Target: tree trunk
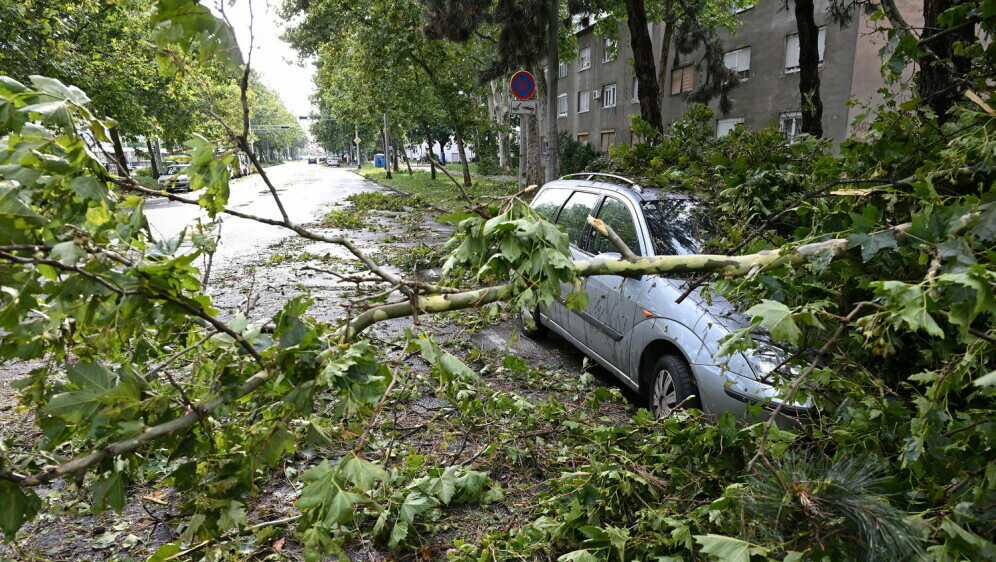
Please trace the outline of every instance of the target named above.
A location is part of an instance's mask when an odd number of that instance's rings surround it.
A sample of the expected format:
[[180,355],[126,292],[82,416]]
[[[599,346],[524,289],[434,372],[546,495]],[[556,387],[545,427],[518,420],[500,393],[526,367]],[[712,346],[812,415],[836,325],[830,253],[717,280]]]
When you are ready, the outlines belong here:
[[[434,144],[430,128],[427,122],[423,122],[423,128],[427,143],[427,149],[430,155],[434,154],[433,153],[433,148]],[[436,168],[432,158],[429,158],[430,170],[431,179],[436,180]]]
[[153,179],[158,179],[160,176],[156,155],[154,149],[153,144],[149,138],[146,138],[147,148],[149,152],[150,158],[151,175]]
[[[407,155],[407,150],[405,147],[405,140],[397,132],[395,135],[395,146],[400,148],[402,158],[406,165],[409,175],[413,175],[413,170],[409,159]],[[398,151],[396,147],[396,155]]]
[[113,146],[115,158],[118,168],[118,173],[124,176],[130,175],[125,155],[118,131],[117,127],[109,128],[109,133]]
[[951,108],[961,97],[965,89],[965,81],[958,79],[970,71],[970,59],[963,56],[955,56],[954,45],[960,42],[966,45],[977,42],[974,33],[974,26],[968,25],[958,31],[947,33],[941,38],[931,39],[945,30],[939,26],[939,16],[954,5],[959,4],[958,0],[925,0],[923,6],[924,28],[920,42],[924,49],[924,56],[919,60],[920,66],[917,86],[921,98],[934,112],[941,123],[947,121],[947,114]]
[[463,172],[463,185],[466,187],[471,187],[472,183],[463,136],[460,127],[454,122],[454,134],[460,155]]
[[795,15],[797,22],[799,45],[799,84],[801,100],[801,109],[802,119],[801,132],[810,134],[816,137],[823,137],[822,120],[823,106],[820,94],[819,59],[819,30],[815,20],[815,9],[813,0],[795,0]]
[[[559,32],[559,0],[549,0],[549,10],[547,66],[549,70],[547,84],[547,125],[546,130],[547,144],[546,148],[547,158],[545,174],[547,181],[553,181],[559,174],[559,162],[558,107],[559,52],[558,48]],[[538,74],[542,78],[542,69]]]
[[526,153],[526,185],[542,185],[541,146],[538,120],[538,116],[524,116],[527,122],[529,129],[527,137],[528,141]]
[[[659,133],[663,133],[663,122],[660,101],[660,87],[658,83],[652,43],[647,27],[647,18],[644,0],[624,0],[627,13],[627,22],[630,33],[634,64],[634,70],[639,86],[638,96],[640,104],[641,116],[651,127]],[[662,66],[667,61],[662,61]]]
[[662,112],[667,94],[667,90],[665,86],[667,83],[669,65],[668,62],[675,24],[670,1],[667,4],[665,22],[665,29],[661,44],[660,52],[659,67],[657,78],[658,90],[658,104]]
[[498,164],[503,169],[508,169],[511,154],[508,130],[510,126],[509,123],[509,105],[506,98],[508,94],[507,89],[503,87],[505,83],[495,80],[490,81],[491,91],[491,96],[488,97],[492,118],[496,125],[495,128],[497,136],[498,150]]

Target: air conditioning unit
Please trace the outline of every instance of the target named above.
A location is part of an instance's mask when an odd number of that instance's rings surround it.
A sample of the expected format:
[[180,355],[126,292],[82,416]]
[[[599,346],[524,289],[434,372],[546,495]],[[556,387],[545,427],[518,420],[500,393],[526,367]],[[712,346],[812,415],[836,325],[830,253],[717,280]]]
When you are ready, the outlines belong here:
[[592,95],[593,99],[597,100],[600,99],[601,95],[601,90],[597,89],[592,91]]

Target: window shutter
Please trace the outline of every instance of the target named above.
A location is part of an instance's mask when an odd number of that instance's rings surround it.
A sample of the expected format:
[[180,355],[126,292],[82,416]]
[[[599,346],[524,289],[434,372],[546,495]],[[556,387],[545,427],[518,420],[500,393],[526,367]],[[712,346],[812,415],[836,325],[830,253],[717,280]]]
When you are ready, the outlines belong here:
[[671,95],[675,95],[680,93],[681,81],[681,69],[673,69],[671,75]]
[[683,68],[683,74],[681,84],[681,92],[691,92],[694,88],[694,68],[691,64]]

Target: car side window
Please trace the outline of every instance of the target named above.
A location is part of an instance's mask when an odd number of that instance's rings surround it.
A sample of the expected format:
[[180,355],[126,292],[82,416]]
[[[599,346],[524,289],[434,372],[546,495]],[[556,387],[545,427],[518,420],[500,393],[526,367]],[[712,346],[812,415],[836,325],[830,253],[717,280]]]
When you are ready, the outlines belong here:
[[565,230],[572,244],[579,245],[586,225],[587,218],[592,212],[592,210],[600,195],[592,193],[580,192],[575,192],[568,201],[561,212],[557,220],[557,224]]
[[[611,197],[607,197],[602,204],[597,217],[609,226],[635,254],[641,255],[641,248],[638,240],[636,224],[633,214],[623,202]],[[593,230],[590,246],[590,252],[597,254],[608,252],[619,252],[608,238]]]
[[537,195],[533,201],[531,206],[534,211],[545,219],[552,222],[556,216],[557,212],[563,205],[572,191],[564,189],[548,189]]

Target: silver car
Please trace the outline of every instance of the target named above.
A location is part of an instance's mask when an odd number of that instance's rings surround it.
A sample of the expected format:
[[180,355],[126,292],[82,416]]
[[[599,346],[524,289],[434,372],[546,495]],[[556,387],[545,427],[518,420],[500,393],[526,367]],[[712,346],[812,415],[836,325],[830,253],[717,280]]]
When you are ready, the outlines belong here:
[[[748,405],[758,403],[768,412],[779,405],[779,389],[768,382],[770,373],[787,357],[782,349],[761,342],[756,350],[718,358],[719,341],[732,331],[749,325],[749,319],[737,313],[730,301],[695,290],[680,303],[674,302],[686,291],[688,280],[652,275],[633,277],[605,275],[587,277],[582,284],[590,303],[584,310],[569,311],[562,300],[547,308],[538,308],[522,321],[526,335],[539,336],[549,329],[556,332],[644,397],[659,417],[677,408],[699,408],[710,415],[727,411],[746,419]],[[589,214],[607,223],[638,256],[698,254],[711,229],[703,204],[688,196],[642,187],[625,178],[603,174],[572,174],[544,185],[530,205],[538,214],[560,226],[568,234],[574,259],[615,258],[621,257],[610,241],[586,224]],[[783,404],[784,422],[807,415],[811,402]]]
[[160,189],[170,192],[190,191],[190,182],[188,173],[189,164],[171,164],[166,169],[163,174],[159,177],[158,182]]

